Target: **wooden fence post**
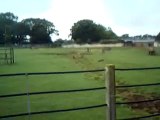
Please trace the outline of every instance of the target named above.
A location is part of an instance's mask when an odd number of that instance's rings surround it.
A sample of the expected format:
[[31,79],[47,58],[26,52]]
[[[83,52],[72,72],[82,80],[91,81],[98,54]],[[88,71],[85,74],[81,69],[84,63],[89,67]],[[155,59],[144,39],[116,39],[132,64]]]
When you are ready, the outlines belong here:
[[12,64],[12,48],[9,48],[10,59],[9,57],[10,61],[10,64]]
[[105,69],[105,77],[106,91],[107,89],[106,94],[107,111],[107,120],[116,120],[116,106],[115,101],[116,103],[115,94],[115,66],[111,64],[112,65],[107,65],[107,67]]
[[15,63],[14,50],[14,48],[12,48],[12,62]]
[[10,49],[10,54],[11,64],[15,63],[14,62],[14,51],[13,47],[11,48]]

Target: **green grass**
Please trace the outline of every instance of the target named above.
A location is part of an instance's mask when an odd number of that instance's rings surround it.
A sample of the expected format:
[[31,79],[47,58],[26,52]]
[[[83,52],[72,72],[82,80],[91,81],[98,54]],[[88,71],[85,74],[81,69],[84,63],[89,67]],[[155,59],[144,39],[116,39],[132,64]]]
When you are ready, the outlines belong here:
[[[87,49],[51,49],[15,49],[15,58],[16,64],[10,65],[0,64],[0,74],[8,73],[31,72],[41,72],[62,71],[83,70],[104,68],[108,64],[115,64],[116,68],[146,67],[160,66],[160,56],[148,56],[147,51],[143,49],[127,48],[114,48],[110,51],[108,51],[104,54],[101,53],[101,49],[92,49],[89,55],[86,54],[82,57],[78,55],[81,53],[85,53]],[[98,87],[104,86],[105,82],[104,79],[104,75],[103,71],[98,73],[73,74],[57,75],[46,75],[30,76],[28,77],[29,83],[29,88],[30,92],[46,91],[55,90],[63,90],[76,89]],[[105,103],[105,90],[97,90],[99,91],[80,92],[75,93],[55,94],[38,95],[30,97],[31,103],[31,112],[58,109],[64,109],[102,104]],[[48,120],[52,119],[57,120],[105,120],[106,116],[106,107],[94,109],[62,113],[56,113],[36,115],[31,116],[31,120]],[[141,84],[146,83],[159,82],[160,77],[159,75],[160,71],[158,70],[153,71],[144,71],[116,72],[116,80],[117,84]],[[0,77],[0,95],[6,94],[26,92],[28,88],[27,87],[28,82],[25,76],[20,76],[16,77]],[[4,115],[21,113],[22,112],[27,112],[27,97],[4,98],[0,98],[0,116]],[[143,110],[137,109],[139,110],[132,109],[127,106],[117,106],[117,114],[118,118],[123,118],[128,117],[139,116],[149,114]],[[160,93],[159,87],[150,87],[150,89],[144,87],[139,89],[131,89],[131,92],[141,94],[148,96],[153,94],[158,96]],[[117,101],[123,101],[124,99],[121,93],[118,90],[117,95]],[[28,119],[27,115],[26,117],[19,117],[13,119],[16,120]],[[77,58],[73,58],[74,55]],[[103,60],[100,63],[99,60]]]

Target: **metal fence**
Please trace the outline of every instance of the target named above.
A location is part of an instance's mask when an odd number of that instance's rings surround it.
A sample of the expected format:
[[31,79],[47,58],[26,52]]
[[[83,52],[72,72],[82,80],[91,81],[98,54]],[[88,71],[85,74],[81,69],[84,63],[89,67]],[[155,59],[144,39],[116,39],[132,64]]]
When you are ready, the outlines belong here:
[[[154,70],[160,70],[160,67],[156,67],[140,68],[136,68],[120,69],[115,69],[115,66],[113,65],[109,65],[108,70],[108,74],[109,78],[108,83],[109,81],[108,85],[110,85],[109,88],[108,94],[110,98],[109,99],[110,103],[108,104],[109,110],[110,111],[108,115],[109,120],[116,120],[116,105],[124,105],[135,104],[139,104],[149,102],[160,101],[160,98],[145,100],[137,101],[121,102],[116,102],[115,97],[116,95],[115,90],[118,89],[125,88],[138,87],[142,87],[147,86],[145,87],[154,86],[158,86],[160,85],[160,81],[159,83],[140,84],[128,85],[117,85],[116,87],[115,82],[115,71],[127,72],[130,71],[137,71]],[[154,117],[160,116],[160,113],[156,113],[152,114],[146,116],[142,116],[129,118],[117,119],[120,120],[132,120],[147,119],[149,118],[150,119]]]
[[[40,114],[56,113],[61,112],[67,112],[79,110],[93,109],[94,108],[105,107],[106,105],[105,103],[103,104],[94,105],[90,106],[79,107],[77,108],[63,109],[53,110],[45,111],[31,112],[30,107],[31,107],[30,104],[30,96],[32,95],[47,94],[51,94],[58,93],[58,94],[62,93],[81,92],[89,91],[102,90],[106,88],[104,87],[89,88],[81,89],[64,90],[56,91],[47,91],[33,92],[29,92],[29,84],[28,86],[27,84],[28,88],[27,92],[23,93],[9,94],[4,95],[0,95],[0,99],[3,98],[15,97],[20,96],[26,96],[28,97],[27,106],[28,112],[26,113],[22,113],[6,115],[0,116],[0,119],[7,118],[17,117],[22,116],[28,116]],[[23,73],[7,74],[0,74],[0,77],[4,77],[21,76],[26,76],[27,80],[29,80],[29,76],[44,75],[52,75],[57,74],[55,75],[60,74],[58,75],[65,74],[71,74],[88,73],[100,72],[104,71],[104,69],[100,69],[98,70],[93,70],[77,71],[73,71],[57,72],[47,72],[31,73]]]
[[[120,102],[116,102],[116,89],[125,88],[136,87],[147,86],[160,85],[160,83],[154,83],[139,85],[141,84],[134,85],[130,85],[116,86],[115,83],[115,72],[118,71],[123,71],[142,70],[160,70],[160,67],[142,68],[121,69],[115,69],[115,66],[113,65],[109,65],[104,69],[92,70],[78,71],[74,71],[56,72],[49,72],[31,73],[25,73],[7,74],[0,74],[0,77],[4,77],[21,76],[26,76],[26,77],[28,80],[28,76],[43,75],[63,74],[77,74],[82,73],[105,72],[105,80],[106,82],[105,87],[90,88],[80,89],[69,90],[55,91],[49,91],[33,92],[29,92],[29,89],[28,91],[24,93],[8,94],[4,95],[0,95],[0,99],[3,98],[13,97],[20,96],[27,96],[28,98],[28,112],[26,113],[13,114],[0,116],[0,119],[7,118],[9,118],[21,116],[28,116],[40,114],[56,113],[61,112],[66,112],[80,110],[92,109],[94,108],[105,107],[107,106],[106,116],[107,120],[116,120],[116,105],[133,104],[138,103],[138,104],[142,103],[147,102],[159,101],[160,99],[145,100],[141,101]],[[80,92],[100,90],[103,90],[106,89],[106,103],[96,105],[80,107],[78,108],[62,109],[45,111],[33,112],[31,112],[30,107],[30,101],[29,97],[32,95],[46,94],[63,93]],[[117,120],[133,120],[149,118],[160,116],[160,113],[156,113],[151,115],[131,118],[127,118],[119,119]]]

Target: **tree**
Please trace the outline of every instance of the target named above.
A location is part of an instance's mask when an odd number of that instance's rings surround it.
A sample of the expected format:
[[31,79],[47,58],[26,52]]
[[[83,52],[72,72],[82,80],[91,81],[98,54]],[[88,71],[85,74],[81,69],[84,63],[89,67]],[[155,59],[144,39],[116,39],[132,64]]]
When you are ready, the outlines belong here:
[[44,19],[34,18],[30,18],[22,20],[22,24],[23,23],[29,27],[31,40],[30,42],[34,44],[49,43],[51,42],[51,38],[50,35],[54,33],[54,34],[58,35],[58,31],[55,28],[55,27],[52,22],[48,21]]
[[58,31],[55,28],[55,27],[52,22],[48,21],[44,19],[36,18],[31,18],[25,19],[20,22],[18,22],[18,17],[13,14],[14,13],[7,12],[5,13],[0,13],[0,44],[9,44],[7,43],[20,44],[26,42],[27,38],[26,38],[29,34],[30,38],[30,42],[34,44],[39,43],[37,44],[45,43],[49,43],[51,42],[51,38],[50,35],[54,33],[54,34],[58,35]]
[[17,24],[18,17],[13,14],[14,13],[7,12],[5,13],[0,13],[0,43],[7,43],[7,44],[12,42],[12,39],[14,35],[13,36],[14,29],[14,25]]
[[117,39],[118,38],[116,34],[113,32],[111,28],[107,28],[109,29],[106,31],[105,39]]
[[78,21],[76,24],[75,22],[71,29],[71,36],[73,40],[74,38],[75,42],[79,43],[83,43],[90,42],[88,41],[92,38],[94,30],[93,32],[94,29],[95,31],[95,23],[94,25],[93,21],[89,20],[82,20]]
[[129,38],[129,34],[124,34],[120,37],[123,39],[125,39]]
[[113,34],[112,30],[108,29],[107,29],[102,25],[94,23],[92,20],[87,20],[88,19],[84,20],[81,20],[76,23],[75,22],[71,29],[71,36],[73,40],[77,43],[96,43],[100,41],[102,39],[109,39],[116,36],[117,35]]
[[40,44],[47,43],[51,43],[51,38],[47,32],[44,26],[42,25],[34,25],[32,29],[31,34],[30,33],[31,37],[30,42],[34,44]]
[[26,41],[26,36],[30,34],[29,26],[28,26],[21,22],[17,22],[19,23],[15,24],[14,29],[14,37],[15,35],[14,43],[21,44],[26,42],[25,39]]
[[57,40],[53,42],[53,47],[62,47],[62,46],[65,41],[66,40],[64,40],[60,38],[58,39]]

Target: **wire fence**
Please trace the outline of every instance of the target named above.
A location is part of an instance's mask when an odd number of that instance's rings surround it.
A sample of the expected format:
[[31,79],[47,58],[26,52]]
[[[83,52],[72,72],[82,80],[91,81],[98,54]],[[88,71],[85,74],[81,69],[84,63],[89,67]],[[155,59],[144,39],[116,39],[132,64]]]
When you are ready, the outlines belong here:
[[75,108],[67,109],[55,110],[43,111],[37,112],[23,113],[11,115],[0,116],[0,118],[6,118],[17,117],[29,115],[31,115],[44,114],[51,113],[66,112],[68,112],[80,110],[84,110],[91,109],[95,108],[104,107],[107,105],[106,104],[102,104],[98,105],[88,106]]
[[[127,88],[138,87],[144,87],[155,86],[159,86],[160,84],[160,83],[151,83],[147,84],[142,84],[126,85],[118,85],[114,87],[119,89],[123,88]],[[117,102],[114,104],[118,105],[122,105],[137,104],[146,103],[151,102],[160,101],[160,98],[155,99],[157,98],[153,99],[145,100],[137,101],[121,102]],[[160,67],[148,67],[146,68],[135,68],[119,69],[115,69],[115,71],[122,71],[124,72],[133,71],[137,70],[135,71],[150,70],[160,70]],[[153,114],[144,116],[136,117],[129,118],[117,119],[118,120],[134,120],[145,119],[149,119],[151,118],[160,116],[160,113],[155,113]]]
[[146,100],[136,101],[124,102],[116,102],[117,105],[128,104],[133,104],[144,103],[151,102],[160,101],[160,97],[159,99],[152,99]]
[[[80,92],[94,91],[99,90],[103,90],[107,88],[105,87],[96,87],[94,88],[89,88],[77,89],[67,90],[51,91],[47,91],[33,92],[29,92],[29,89],[27,92],[23,93],[10,94],[0,95],[0,99],[3,98],[15,97],[26,96],[28,97],[28,112],[26,113],[22,113],[7,115],[0,116],[0,119],[10,118],[14,117],[27,116],[41,114],[57,113],[60,112],[68,112],[80,110],[84,110],[96,108],[108,106],[104,103],[105,104],[101,104],[89,106],[80,107],[67,109],[53,110],[45,111],[31,112],[30,109],[30,101],[29,96],[32,95],[37,95],[48,94],[52,94],[59,93],[57,94],[63,93]],[[28,76],[39,75],[52,75],[57,74],[55,75],[60,74],[71,74],[82,73],[86,73],[101,72],[105,70],[103,69],[99,69],[95,70],[90,70],[76,71],[72,71],[56,72],[46,72],[30,73],[22,73],[6,74],[0,74],[0,77],[5,77],[22,76],[26,76],[27,80],[28,78]]]
[[[109,107],[113,107],[111,104],[115,105],[113,106],[119,105],[138,104],[144,103],[147,102],[151,102],[160,101],[160,98],[153,99],[147,100],[136,101],[122,102],[117,102],[114,100],[115,94],[112,90],[124,88],[137,87],[141,87],[156,86],[160,85],[160,83],[139,84],[131,85],[117,85],[117,87],[113,81],[115,78],[114,76],[116,71],[125,71],[142,70],[159,70],[160,68],[160,67],[139,68],[134,68],[120,69],[118,68],[116,69],[113,67],[111,72],[109,68],[105,69],[91,70],[78,71],[74,71],[56,72],[48,72],[30,73],[24,73],[6,74],[0,74],[0,77],[5,77],[20,76],[24,76],[24,75],[28,78],[29,75],[43,75],[62,74],[70,74],[81,73],[85,73],[92,72],[90,73],[97,72],[104,72],[109,73],[108,76],[105,76],[107,79],[109,83],[105,86],[107,87],[86,88],[82,89],[66,90],[54,91],[47,91],[33,92],[29,92],[29,89],[28,91],[24,93],[8,94],[4,95],[0,95],[0,99],[3,98],[13,97],[24,96],[28,96],[28,112],[26,113],[21,113],[17,114],[7,115],[0,116],[0,118],[10,118],[14,117],[30,115],[43,114],[53,113],[62,112],[67,112],[79,110],[83,110],[96,108],[103,107],[108,107],[109,111],[106,115],[110,116],[108,120],[115,120],[116,118],[116,108],[114,109],[109,109]],[[60,93],[79,92],[93,91],[98,90],[103,90],[107,88],[110,88],[106,90],[108,90],[107,97],[108,97],[106,101],[108,102],[106,103],[96,105],[80,107],[76,108],[65,109],[55,110],[44,111],[32,112],[30,110],[30,101],[29,96],[32,95],[49,94]],[[133,120],[149,118],[160,116],[160,113],[155,113],[155,114],[144,116],[130,118],[116,119],[119,120]],[[111,82],[113,83],[110,83]],[[110,112],[112,113],[109,113]]]
[[18,76],[31,75],[47,75],[60,74],[69,74],[82,73],[87,73],[91,72],[89,73],[97,72],[101,72],[106,70],[104,69],[99,69],[95,70],[89,70],[75,71],[71,71],[57,72],[38,72],[24,73],[20,73],[6,74],[0,74],[0,78],[1,77],[9,76],[7,77],[12,76],[10,77],[14,76]]
[[22,93],[14,94],[0,95],[0,98],[13,97],[21,96],[32,95],[46,94],[61,93],[77,92],[84,92],[88,91],[101,90],[105,89],[105,87],[97,87],[95,88],[89,88],[81,89],[67,90],[54,91],[50,91],[36,92],[30,92]]
[[160,70],[160,67],[146,67],[144,68],[117,68],[114,70],[119,71],[127,71],[125,72],[131,71],[135,71],[139,70],[137,71],[144,70]]
[[140,117],[135,117],[129,118],[117,119],[120,120],[139,120],[144,119],[142,120],[147,119],[150,118],[148,119],[155,117],[160,116],[160,113],[156,113],[156,114],[149,115]]
[[145,86],[149,87],[147,86],[153,86],[160,85],[160,83],[151,83],[147,84],[141,84],[127,85],[117,85],[116,88],[125,88],[138,87],[147,87]]

